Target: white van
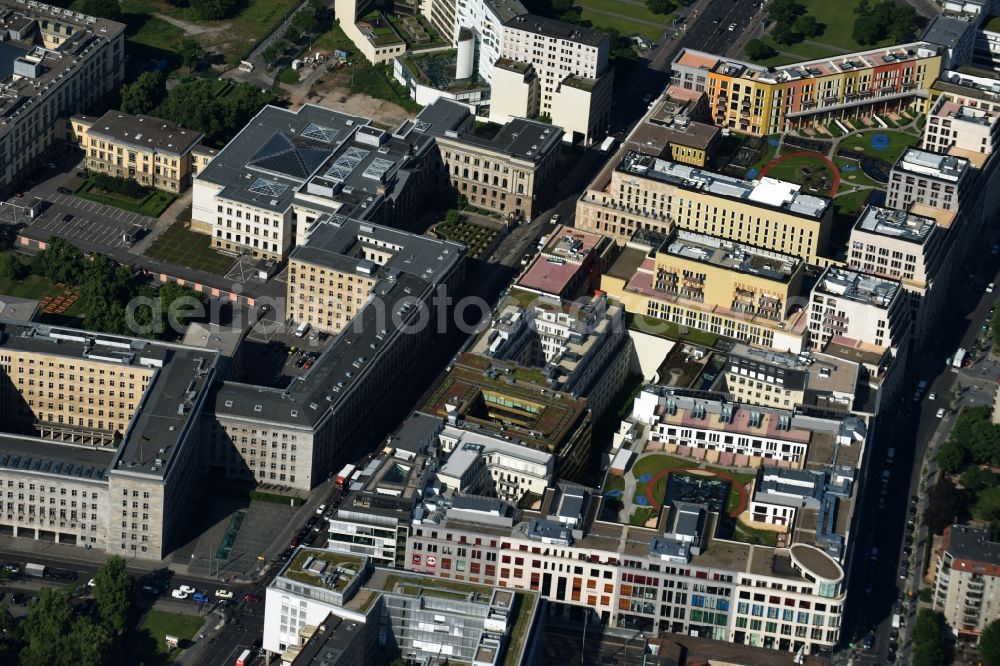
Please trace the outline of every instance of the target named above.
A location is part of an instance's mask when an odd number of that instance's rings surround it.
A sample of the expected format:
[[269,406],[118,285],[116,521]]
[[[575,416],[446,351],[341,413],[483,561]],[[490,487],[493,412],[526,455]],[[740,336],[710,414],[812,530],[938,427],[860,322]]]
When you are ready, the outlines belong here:
[[295,332],[295,336],[299,338],[303,337],[307,334],[310,329],[310,324],[307,322],[302,322],[297,328]]

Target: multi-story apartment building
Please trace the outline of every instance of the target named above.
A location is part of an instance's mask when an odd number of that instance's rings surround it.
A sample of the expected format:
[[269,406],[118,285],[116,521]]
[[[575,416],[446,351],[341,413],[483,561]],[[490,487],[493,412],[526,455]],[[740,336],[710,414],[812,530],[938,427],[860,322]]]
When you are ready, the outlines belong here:
[[[328,283],[338,276],[321,268],[351,261],[355,267],[365,261],[375,282],[369,289],[362,284],[363,303],[353,303],[353,317],[308,369],[283,389],[225,381],[214,396],[214,408],[201,464],[214,476],[265,482],[307,491],[337,470],[335,466],[358,454],[353,437],[369,419],[377,418],[377,406],[395,395],[389,388],[412,366],[423,347],[436,333],[432,322],[443,313],[434,306],[434,298],[445,286],[461,284],[466,254],[461,246],[421,239],[434,246],[439,254],[423,253],[420,262],[399,261],[397,271],[387,271],[378,261],[391,261],[400,232],[329,215],[314,222],[309,242],[298,251],[296,261],[313,253],[309,263],[302,261],[295,270],[296,281],[288,283],[289,295],[294,286],[296,299],[301,299],[310,285],[319,290],[322,275],[328,289],[323,298],[339,295],[357,300],[359,283]],[[307,300],[302,311],[325,327],[327,319],[317,311],[309,313]],[[335,312],[336,304],[326,300],[325,311]],[[342,255],[344,238],[349,242],[348,253]],[[323,249],[327,240],[334,244],[332,250]],[[414,239],[412,248],[427,247]]]
[[945,528],[938,553],[935,573],[934,610],[943,613],[948,626],[957,637],[975,641],[987,625],[1000,618],[1000,543],[994,540],[987,529],[955,524]]
[[901,290],[899,281],[886,279],[844,268],[829,267],[816,282],[809,301],[808,316],[811,346],[816,351],[822,350],[833,339],[844,338],[883,348],[900,350],[899,355],[903,356],[910,335],[911,315],[909,305]]
[[132,115],[113,110],[98,118],[77,114],[69,119],[70,132],[85,157],[86,166],[91,171],[135,180],[141,185],[175,193],[183,191],[190,185],[193,175],[198,169],[199,158],[209,157],[206,149],[198,149],[204,134],[183,128],[167,121],[144,115]]
[[975,34],[971,63],[974,67],[979,68],[985,73],[991,72],[995,73],[1000,72],[1000,21],[997,21],[995,16],[988,16],[980,25]]
[[594,418],[585,398],[551,389],[544,382],[538,383],[539,370],[465,352],[454,362],[448,374],[431,396],[422,411],[448,419],[449,423],[461,424],[464,429],[479,431],[518,441],[526,446],[548,452],[554,456],[556,475],[562,479],[573,479],[587,466],[591,450],[591,434]]
[[[395,657],[416,661],[441,659],[480,666],[500,666],[505,663],[525,663],[539,602],[536,594],[479,585],[443,584],[431,577],[372,567],[368,559],[307,548],[299,549],[269,585],[266,592],[263,646],[268,652],[282,654],[282,663],[303,663],[297,660],[303,653],[320,652],[327,664],[387,664]],[[319,641],[327,650],[311,648],[312,641]],[[344,652],[355,657],[350,661],[341,661]]]
[[571,302],[564,302],[548,297],[515,289],[498,304],[493,320],[470,348],[470,352],[489,359],[516,364],[526,370],[536,368],[535,382],[553,390],[587,398],[588,406],[598,419],[623,385],[628,375],[632,348],[621,306],[610,301],[602,294]]
[[398,273],[406,273],[434,283],[453,293],[459,289],[462,272],[452,270],[465,254],[463,245],[356,220],[327,217],[312,224],[306,244],[295,247],[289,256],[285,314],[295,322],[306,323],[321,331],[336,333],[344,329],[368,305],[373,292],[384,280]]
[[946,302],[939,290],[932,289],[943,270],[942,259],[948,229],[941,226],[935,219],[910,212],[869,205],[863,211],[851,232],[847,265],[852,269],[882,278],[899,280],[910,306],[913,325],[912,334],[914,338],[921,338],[930,331]]
[[770,464],[799,469],[805,467],[810,449],[829,452],[840,446],[850,446],[864,440],[866,428],[864,423],[845,412],[840,416],[815,417],[796,408],[782,409],[757,405],[747,405],[728,401],[725,394],[659,386],[648,386],[641,391],[633,404],[631,420],[646,427],[643,441],[648,451],[651,447],[674,454],[740,467],[757,467]]
[[734,402],[789,410],[801,405],[847,412],[852,409],[860,371],[859,364],[820,353],[807,352],[795,354],[755,348],[738,342],[728,353],[724,374],[726,389]]
[[59,119],[96,108],[103,98],[117,93],[124,80],[124,24],[41,3],[6,0],[1,4],[0,30],[6,35],[3,58],[4,78],[0,83],[3,89],[0,113],[0,193],[7,195],[16,188],[22,176],[33,168],[41,165],[57,141],[65,138],[65,122]]
[[520,291],[530,292],[564,301],[570,301],[588,297],[594,287],[598,285],[601,273],[610,265],[615,249],[615,243],[607,236],[583,231],[558,224],[553,230],[546,243],[535,257],[531,259],[515,284]]
[[991,109],[968,105],[952,100],[946,95],[940,95],[930,108],[922,139],[922,147],[931,152],[964,157],[979,166],[992,154],[1000,139],[1000,113]]
[[648,232],[637,233],[601,281],[601,289],[623,304],[627,311],[742,340],[754,345],[786,351],[800,352],[807,346],[805,319],[796,301],[804,295],[802,283],[804,263],[795,256],[723,238],[676,228],[667,238]]
[[[531,220],[538,212],[536,206],[552,188],[558,175],[562,130],[556,126],[515,117],[491,136],[477,134],[473,126],[466,131],[446,131],[435,134],[439,155],[453,188],[473,205],[511,218]],[[462,105],[446,100],[439,100],[423,110],[417,120],[427,122],[429,116],[454,112],[453,107]]]
[[[645,632],[668,631],[788,651],[810,651],[836,644],[845,603],[844,570],[839,562],[853,511],[849,484],[846,495],[831,496],[827,504],[839,512],[835,523],[817,519],[824,509],[803,508],[804,517],[789,529],[785,547],[754,546],[719,536],[722,517],[705,504],[676,501],[664,507],[656,529],[599,520],[600,498],[583,489],[564,486],[548,491],[538,510],[515,510],[505,502],[473,497],[430,497],[414,523],[408,545],[407,569],[444,578],[443,584],[460,581],[531,591],[552,602],[586,608],[604,624]],[[846,465],[858,463],[853,456],[862,446],[844,450]],[[830,470],[816,458],[815,469]]]
[[103,549],[110,553],[158,560],[181,544],[191,518],[202,409],[216,372],[217,352],[191,347],[40,325],[37,323],[0,323],[0,486],[8,489],[0,503],[0,533]]
[[920,41],[774,67],[767,67],[690,49],[682,49],[673,62],[671,84],[708,93],[715,124],[753,135],[761,136],[846,117],[875,113],[888,113],[901,109],[923,97],[942,69],[945,49],[933,43]]
[[625,244],[640,229],[668,234],[676,228],[708,235],[794,256],[807,263],[822,264],[830,229],[831,208],[829,199],[803,193],[798,185],[769,178],[749,181],[707,171],[635,151],[627,145],[594,180],[578,201],[575,224],[578,228],[611,236],[620,244]]
[[973,180],[970,170],[970,161],[965,158],[913,148],[908,148],[892,167],[886,199],[886,207],[905,210],[914,204],[956,213],[970,196],[970,186]]
[[499,498],[516,504],[522,502],[526,496],[536,497],[540,499],[553,480],[554,468],[554,459],[551,454],[490,434],[464,429],[459,425],[446,425],[438,436],[442,452],[447,454],[447,458],[438,469],[436,477],[443,487],[454,492]]
[[[530,65],[536,75],[533,81],[537,86],[538,113],[551,119],[553,124],[566,130],[566,140],[590,141],[605,130],[609,119],[613,73],[609,66],[609,36],[604,32],[523,12],[507,18],[500,35],[500,56],[506,60]],[[494,82],[492,97],[502,99],[507,95],[508,83],[514,84],[513,91],[518,89],[516,77],[505,77]],[[504,113],[494,113],[491,106],[491,120],[504,122],[511,110],[507,104],[497,107]],[[528,115],[519,110],[515,115]]]

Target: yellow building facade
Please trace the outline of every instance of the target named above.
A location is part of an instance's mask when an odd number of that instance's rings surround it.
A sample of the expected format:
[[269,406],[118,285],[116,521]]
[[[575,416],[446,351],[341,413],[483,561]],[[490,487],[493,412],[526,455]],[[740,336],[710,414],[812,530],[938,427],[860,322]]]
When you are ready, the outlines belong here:
[[203,137],[202,133],[185,129],[163,120],[148,116],[126,114],[113,110],[98,118],[81,115],[72,116],[69,122],[71,134],[84,155],[88,170],[117,177],[134,179],[142,186],[177,193],[186,190],[195,174],[206,166],[215,152],[209,149],[196,149]]
[[672,84],[708,93],[712,116],[715,124],[744,133],[761,136],[838,119],[898,111],[917,101],[922,106],[928,90],[941,72],[944,50],[939,46],[926,42],[916,42],[770,68],[689,49],[682,50],[673,63]]
[[[802,297],[804,263],[793,256],[731,242],[722,238],[676,230],[661,245],[645,244],[640,238],[629,244],[609,271],[602,276],[601,289],[623,304],[627,311],[689,328],[738,339],[752,345],[797,353],[806,348],[807,325],[795,300]],[[647,325],[655,327],[657,322],[646,321]]]

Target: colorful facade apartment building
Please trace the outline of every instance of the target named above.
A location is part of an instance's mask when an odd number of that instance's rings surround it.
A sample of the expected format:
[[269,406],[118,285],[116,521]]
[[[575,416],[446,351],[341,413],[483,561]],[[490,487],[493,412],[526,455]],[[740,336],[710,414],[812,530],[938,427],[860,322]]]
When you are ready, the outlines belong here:
[[906,107],[916,99],[923,98],[942,69],[943,48],[928,42],[916,42],[797,63],[772,68],[684,48],[673,62],[672,84],[708,93],[715,124],[749,134],[760,136],[846,117],[869,114],[890,113]]

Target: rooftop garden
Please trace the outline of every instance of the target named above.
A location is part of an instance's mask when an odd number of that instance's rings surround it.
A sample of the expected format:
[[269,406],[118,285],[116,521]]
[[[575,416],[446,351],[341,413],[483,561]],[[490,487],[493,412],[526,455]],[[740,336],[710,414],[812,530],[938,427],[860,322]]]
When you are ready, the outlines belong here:
[[578,89],[586,91],[592,91],[598,82],[594,79],[590,79],[577,76],[570,76],[563,81],[563,84]]
[[405,44],[405,40],[398,34],[388,19],[380,11],[374,10],[357,20],[356,24],[375,46],[387,46],[397,44]]
[[466,599],[473,595],[478,595],[481,600],[488,602],[492,594],[492,587],[481,585],[464,583],[445,579],[435,578],[429,580],[417,577],[412,577],[396,574],[387,576],[383,590],[390,592],[397,592],[413,596],[425,595],[446,598]]
[[537,594],[520,590],[517,594],[519,600],[517,616],[509,634],[509,640],[504,661],[504,666],[517,666],[521,661],[520,656],[525,646],[529,634],[532,627],[531,618],[537,599]]
[[711,348],[715,346],[720,336],[708,332],[679,325],[673,322],[643,315],[632,315],[629,324],[630,329],[668,339],[689,342]]
[[[302,550],[292,560],[282,575],[287,578],[310,585],[325,586],[339,592],[344,590],[361,568],[361,560],[343,554],[317,550]],[[314,573],[306,569],[306,561],[311,563],[310,559],[327,564],[321,573]],[[323,578],[333,575],[337,576],[331,580]]]

